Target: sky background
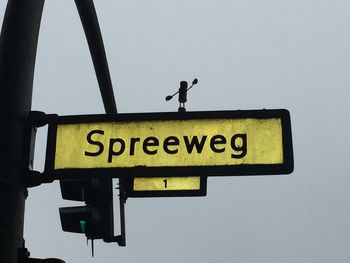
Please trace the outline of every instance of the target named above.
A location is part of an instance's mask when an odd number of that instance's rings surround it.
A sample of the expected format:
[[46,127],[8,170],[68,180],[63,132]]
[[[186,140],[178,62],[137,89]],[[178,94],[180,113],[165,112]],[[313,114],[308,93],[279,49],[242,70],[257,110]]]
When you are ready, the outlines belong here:
[[[350,140],[349,93],[350,73],[350,4],[348,0],[320,1],[304,0],[215,0],[183,0],[115,1],[99,0],[95,3],[105,44],[119,113],[177,111],[177,101],[166,102],[164,98],[178,89],[181,80],[199,79],[199,84],[188,93],[187,111],[285,108],[290,111],[292,123],[295,169],[291,175],[248,177],[209,177],[207,197],[177,198],[129,199],[126,205],[127,246],[123,248],[100,241],[95,241],[95,257],[91,259],[91,252],[83,235],[68,233],[61,230],[58,207],[81,204],[62,200],[58,182],[30,189],[26,204],[25,225],[26,244],[34,258],[58,257],[69,263],[80,262],[166,263],[187,262],[207,263],[216,262],[264,263],[327,262],[347,263],[350,259]],[[83,30],[73,0],[46,0],[38,48],[32,109],[62,115],[93,114],[104,113],[103,106]],[[36,146],[35,168],[42,171],[44,162],[46,130],[39,130]],[[7,0],[0,2],[1,19],[4,13]],[[116,232],[119,233],[119,218],[116,217]]]

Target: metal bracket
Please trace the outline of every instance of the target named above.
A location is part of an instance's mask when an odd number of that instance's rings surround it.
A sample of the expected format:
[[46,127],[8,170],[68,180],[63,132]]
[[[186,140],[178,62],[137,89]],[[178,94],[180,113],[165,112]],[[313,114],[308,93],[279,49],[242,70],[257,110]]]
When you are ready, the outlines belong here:
[[61,260],[62,259],[52,258],[41,259],[35,258],[30,258],[30,253],[27,248],[23,247],[24,248],[20,248],[18,252],[19,253],[18,258],[18,263],[65,263],[65,261]]
[[107,239],[103,239],[104,242],[110,243],[114,242],[118,243],[119,246],[125,246],[125,244],[124,239],[122,235],[117,235],[119,236],[114,236]]
[[46,176],[43,176],[42,173],[41,173],[37,171],[28,171],[28,172],[24,179],[23,178],[23,183],[25,187],[30,188],[38,186],[42,184],[43,183],[51,183],[54,181],[53,179]]
[[120,178],[119,181],[119,196],[120,214],[120,227],[121,235],[117,237],[119,237],[118,245],[121,246],[126,246],[126,237],[125,218],[125,205],[127,198],[125,188],[125,184],[124,180]]
[[28,156],[27,163],[28,172],[23,180],[23,185],[27,188],[35,187],[40,185],[43,183],[50,183],[54,181],[52,179],[42,175],[42,173],[33,170],[34,155],[35,143],[37,128],[42,127],[50,123],[52,119],[57,117],[59,115],[53,114],[47,114],[43,112],[39,111],[31,111],[28,115],[28,137],[27,141],[28,143],[26,151]]
[[42,127],[50,123],[52,119],[58,118],[56,117],[59,115],[55,114],[47,114],[43,112],[39,111],[30,111],[29,116],[28,114],[28,119],[32,126],[37,128]]

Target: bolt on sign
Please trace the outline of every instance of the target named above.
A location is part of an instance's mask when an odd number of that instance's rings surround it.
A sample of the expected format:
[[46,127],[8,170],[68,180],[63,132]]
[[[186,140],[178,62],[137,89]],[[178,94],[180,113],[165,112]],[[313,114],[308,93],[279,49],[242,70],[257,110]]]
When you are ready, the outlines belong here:
[[169,176],[224,176],[247,175],[285,174],[293,172],[293,158],[291,128],[289,112],[285,110],[243,110],[241,111],[209,111],[203,112],[120,114],[73,116],[57,116],[51,119],[49,126],[45,172],[60,179],[93,176],[119,177],[136,176],[156,177]]

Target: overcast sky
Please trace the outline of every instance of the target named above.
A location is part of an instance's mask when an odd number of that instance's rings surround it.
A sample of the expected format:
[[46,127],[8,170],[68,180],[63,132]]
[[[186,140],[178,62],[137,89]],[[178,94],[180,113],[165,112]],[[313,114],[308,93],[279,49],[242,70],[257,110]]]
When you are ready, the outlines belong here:
[[[95,257],[91,259],[91,252],[83,235],[62,232],[58,212],[59,207],[80,204],[62,200],[58,182],[30,189],[26,205],[25,226],[26,244],[33,257],[57,257],[69,262],[123,263],[232,262],[292,263],[299,262],[350,262],[350,138],[350,90],[350,4],[348,0],[320,1],[304,0],[215,0],[175,0],[123,1],[99,0],[95,2],[107,53],[119,112],[154,112],[177,111],[177,101],[166,102],[164,98],[178,89],[180,80],[200,79],[198,85],[189,92],[187,107],[188,111],[282,108],[290,110],[292,121],[295,169],[291,175],[248,177],[208,178],[208,197],[179,198],[129,199],[126,205],[127,246],[123,248],[100,241],[95,242]],[[33,109],[63,115],[103,113],[103,107],[84,34],[73,0],[47,1],[44,9],[38,49],[33,98]],[[38,136],[35,168],[42,171],[45,151],[45,129],[40,129]],[[7,5],[4,0],[0,4],[1,18]]]

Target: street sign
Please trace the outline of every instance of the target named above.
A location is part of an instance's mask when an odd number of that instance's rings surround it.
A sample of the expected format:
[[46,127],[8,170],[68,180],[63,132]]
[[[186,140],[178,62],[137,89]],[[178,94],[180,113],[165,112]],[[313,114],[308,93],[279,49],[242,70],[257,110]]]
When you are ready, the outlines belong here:
[[285,110],[253,110],[249,111],[229,111],[166,113],[119,114],[101,115],[67,116],[51,118],[49,125],[45,172],[58,179],[94,176],[119,177],[126,177],[131,175],[160,177],[165,176],[222,176],[245,175],[284,174],[293,172],[293,164],[292,141],[289,112]]
[[189,177],[132,177],[126,181],[126,197],[164,197],[187,196],[205,196],[207,187],[207,177],[193,176]]

